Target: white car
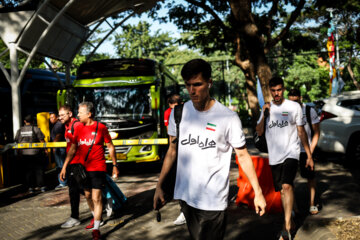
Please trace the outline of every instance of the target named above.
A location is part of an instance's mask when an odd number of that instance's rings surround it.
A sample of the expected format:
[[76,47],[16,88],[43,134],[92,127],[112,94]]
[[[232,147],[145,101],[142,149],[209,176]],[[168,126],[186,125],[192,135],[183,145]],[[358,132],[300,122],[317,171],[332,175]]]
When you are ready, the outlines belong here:
[[324,104],[322,108],[320,120],[320,136],[318,146],[321,151],[328,152],[344,153],[348,162],[360,163],[360,90],[357,91],[351,91],[342,93],[324,100]]

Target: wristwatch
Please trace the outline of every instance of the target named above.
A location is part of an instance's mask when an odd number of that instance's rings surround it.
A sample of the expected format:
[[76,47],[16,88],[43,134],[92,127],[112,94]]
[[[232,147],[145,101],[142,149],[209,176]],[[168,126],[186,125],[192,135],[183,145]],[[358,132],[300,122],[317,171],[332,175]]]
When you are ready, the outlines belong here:
[[113,167],[117,167],[118,169],[119,165],[117,162],[114,166],[113,164]]

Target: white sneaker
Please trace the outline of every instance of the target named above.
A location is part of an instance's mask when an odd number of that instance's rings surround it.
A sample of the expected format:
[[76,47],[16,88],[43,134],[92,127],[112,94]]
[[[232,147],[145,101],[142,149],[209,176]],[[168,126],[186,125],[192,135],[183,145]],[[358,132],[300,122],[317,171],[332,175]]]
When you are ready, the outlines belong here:
[[179,216],[177,218],[173,223],[175,225],[182,225],[186,223],[186,220],[184,214],[181,212]]
[[113,211],[113,202],[112,198],[108,198],[106,203],[104,207],[104,208],[106,212],[107,217],[110,217],[112,215]]
[[80,224],[80,221],[74,218],[70,217],[65,223],[61,225],[61,228],[70,228],[76,226]]

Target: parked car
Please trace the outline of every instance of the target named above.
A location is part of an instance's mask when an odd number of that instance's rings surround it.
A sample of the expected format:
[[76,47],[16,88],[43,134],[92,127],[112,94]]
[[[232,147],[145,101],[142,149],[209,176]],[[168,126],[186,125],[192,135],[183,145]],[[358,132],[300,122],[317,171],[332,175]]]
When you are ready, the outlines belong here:
[[360,163],[360,90],[345,92],[327,99],[323,100],[324,104],[321,110],[320,125],[320,136],[318,146],[322,152],[327,152],[344,153],[348,162]]

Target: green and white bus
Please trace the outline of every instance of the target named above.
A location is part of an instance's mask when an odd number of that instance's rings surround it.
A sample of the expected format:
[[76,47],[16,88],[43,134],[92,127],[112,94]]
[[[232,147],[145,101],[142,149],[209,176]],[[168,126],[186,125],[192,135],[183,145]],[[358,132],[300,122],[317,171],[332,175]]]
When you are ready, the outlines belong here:
[[[102,122],[108,127],[112,139],[144,139],[167,138],[166,128],[163,122],[163,113],[168,108],[166,100],[167,96],[173,93],[178,93],[179,87],[173,75],[161,64],[153,60],[147,59],[110,59],[84,63],[79,67],[76,80],[73,81],[72,87],[58,91],[58,104],[66,103],[72,106],[77,115],[77,106],[80,102],[87,101],[93,102],[95,107],[95,120]],[[165,148],[157,145],[146,145],[144,146],[115,146],[118,162],[150,162],[160,160]],[[106,151],[107,162],[111,163],[109,156]]]

